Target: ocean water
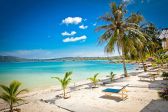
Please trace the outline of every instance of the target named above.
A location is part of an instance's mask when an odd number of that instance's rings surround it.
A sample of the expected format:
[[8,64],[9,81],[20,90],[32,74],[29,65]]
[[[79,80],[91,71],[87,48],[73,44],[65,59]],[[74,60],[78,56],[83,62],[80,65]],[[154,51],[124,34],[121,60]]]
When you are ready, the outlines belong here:
[[[99,78],[100,78],[107,75],[112,71],[116,74],[122,74],[123,72],[123,65],[119,63],[118,64],[114,64],[110,63],[107,61],[66,61],[64,62],[27,62],[7,63],[0,63],[0,84],[5,84],[5,85],[9,84],[12,80],[17,80],[22,82],[23,86],[30,89],[39,88],[49,87],[50,86],[57,85],[58,83],[56,80],[51,78],[51,77],[56,76],[62,77],[66,71],[67,72],[71,71],[73,72],[72,77],[72,82],[80,81],[81,80],[85,80],[89,77],[95,75],[93,74],[99,73]],[[135,70],[138,66],[139,65],[133,64],[127,64],[127,68],[128,72],[131,72]]]

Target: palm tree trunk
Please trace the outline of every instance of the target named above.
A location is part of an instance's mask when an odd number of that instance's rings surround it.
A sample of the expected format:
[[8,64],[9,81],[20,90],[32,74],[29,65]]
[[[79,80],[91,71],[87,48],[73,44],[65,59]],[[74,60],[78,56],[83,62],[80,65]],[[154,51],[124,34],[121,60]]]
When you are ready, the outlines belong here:
[[147,72],[147,67],[146,67],[144,62],[142,58],[142,63],[144,70],[144,72]]
[[128,73],[127,72],[125,60],[125,56],[123,54],[122,59],[124,72],[124,76],[127,77],[128,77]]
[[65,99],[65,89],[63,89],[63,95]]
[[11,103],[10,106],[10,112],[13,112],[13,103]]
[[120,54],[119,45],[117,45],[118,51],[119,54],[122,59],[124,72],[124,76],[127,77],[128,77],[127,69],[126,69],[125,56],[124,49],[122,47],[122,55]]

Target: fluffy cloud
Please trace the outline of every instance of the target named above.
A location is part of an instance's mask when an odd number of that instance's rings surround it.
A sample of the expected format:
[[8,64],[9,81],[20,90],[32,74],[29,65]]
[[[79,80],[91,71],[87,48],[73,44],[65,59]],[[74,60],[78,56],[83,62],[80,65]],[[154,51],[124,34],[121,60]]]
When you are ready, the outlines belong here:
[[74,42],[82,40],[86,40],[87,38],[84,34],[83,36],[77,37],[70,37],[63,39],[63,42]]
[[66,32],[61,33],[62,36],[72,36],[76,34],[76,32],[75,31],[71,31],[71,33],[69,33],[65,31]]
[[96,26],[97,24],[98,23],[94,23],[93,26]]
[[87,29],[88,27],[89,26],[80,25],[79,28],[82,29]]
[[132,0],[121,0],[124,2],[130,2]]
[[69,17],[65,18],[63,21],[62,19],[62,23],[67,25],[70,24],[78,24],[82,22],[82,18],[80,17]]

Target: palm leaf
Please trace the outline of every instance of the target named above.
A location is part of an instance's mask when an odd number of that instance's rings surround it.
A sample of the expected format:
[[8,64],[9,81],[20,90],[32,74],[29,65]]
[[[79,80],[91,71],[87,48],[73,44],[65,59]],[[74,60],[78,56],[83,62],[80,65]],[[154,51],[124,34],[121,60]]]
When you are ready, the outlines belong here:
[[8,87],[4,85],[0,85],[0,86],[4,91],[5,93],[9,95],[10,93],[10,91]]

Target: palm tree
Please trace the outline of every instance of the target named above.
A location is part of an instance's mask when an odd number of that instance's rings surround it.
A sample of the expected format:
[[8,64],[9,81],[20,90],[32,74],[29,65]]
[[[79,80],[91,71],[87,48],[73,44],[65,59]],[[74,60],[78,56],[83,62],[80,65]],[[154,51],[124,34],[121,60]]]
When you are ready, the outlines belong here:
[[[146,59],[150,56],[153,56],[158,49],[160,49],[161,45],[159,38],[158,40],[158,35],[159,33],[156,27],[151,23],[145,23],[147,24],[142,24],[140,28],[141,29],[141,33],[142,31],[145,38],[147,40],[142,42],[144,43],[140,45],[141,44],[133,43],[135,44],[136,52],[131,52],[131,57],[133,57],[140,60],[141,61],[145,72],[147,71],[147,68],[144,63]],[[136,23],[139,24],[140,24],[141,21],[140,21],[138,22]],[[130,36],[133,34],[129,34]]]
[[88,80],[90,80],[93,84],[95,88],[97,84],[97,82],[101,81],[96,77],[100,74],[98,73],[96,74],[92,77],[88,78]]
[[[136,40],[136,43],[141,42],[141,40],[144,40],[144,37],[141,31],[140,30],[139,26],[134,22],[132,22],[132,20],[136,20],[138,16],[134,16],[132,15],[127,18],[125,18],[126,11],[125,6],[123,3],[118,6],[117,7],[116,3],[111,3],[111,13],[104,16],[100,17],[100,19],[108,23],[109,24],[101,26],[95,29],[97,30],[95,31],[104,30],[106,31],[101,36],[99,40],[99,44],[106,42],[107,44],[105,48],[105,52],[110,53],[112,53],[114,50],[114,46],[116,45],[118,49],[118,51],[121,57],[123,63],[124,75],[126,77],[128,76],[126,67],[125,58],[125,57],[128,52],[126,51],[134,51],[135,49],[134,44],[133,44]],[[128,33],[133,33],[131,34],[140,35],[138,36],[132,37],[128,36]],[[120,52],[121,50],[121,54]]]
[[65,97],[66,93],[65,91],[67,87],[71,80],[70,76],[72,75],[72,72],[66,72],[63,79],[62,79],[58,77],[51,77],[57,79],[60,83],[63,90],[63,95],[65,99],[66,97],[66,95]]
[[0,96],[0,98],[7,102],[9,104],[10,108],[10,112],[13,112],[14,111],[13,106],[14,104],[20,102],[18,101],[22,101],[24,100],[17,96],[24,92],[26,92],[29,90],[25,89],[19,90],[20,85],[21,87],[21,82],[17,81],[14,81],[10,83],[9,87],[8,87],[4,85],[0,85],[0,86],[3,90],[3,92]]
[[111,72],[109,76],[111,81],[111,83],[114,79],[115,74],[112,72]]

